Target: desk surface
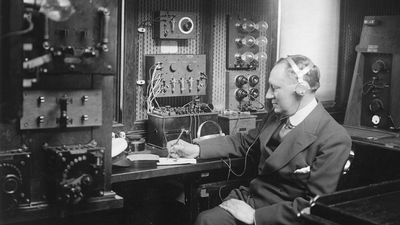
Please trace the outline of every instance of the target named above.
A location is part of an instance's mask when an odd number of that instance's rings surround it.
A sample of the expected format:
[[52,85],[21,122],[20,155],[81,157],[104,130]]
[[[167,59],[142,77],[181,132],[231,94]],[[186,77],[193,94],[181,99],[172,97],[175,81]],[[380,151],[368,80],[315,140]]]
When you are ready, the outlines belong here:
[[[154,178],[173,175],[177,175],[198,172],[227,168],[227,165],[220,159],[209,159],[207,160],[198,160],[197,164],[178,165],[168,166],[158,166],[155,168],[137,168],[133,167],[117,168],[113,168],[113,172],[111,178],[111,183],[116,183],[120,182],[138,180],[145,179]],[[241,158],[230,159],[232,167],[239,167],[243,166],[244,162],[245,161]]]
[[[120,182],[154,178],[166,176],[177,175],[220,169],[227,168],[227,166],[223,163],[221,159],[210,159],[208,160],[198,160],[197,164],[166,166],[158,166],[154,168],[127,167],[123,168],[113,167],[111,179],[111,183],[116,183]],[[400,151],[400,135],[396,133],[392,132],[362,127],[344,126],[347,130],[352,138],[354,143],[367,145],[392,150]],[[244,162],[242,158],[231,159],[232,167],[242,167]]]
[[[400,208],[398,203],[400,199],[400,180],[393,180],[367,186],[346,190],[323,196],[317,200],[316,204],[311,209],[311,214],[317,217],[323,218],[336,224],[369,224],[373,225],[384,224],[399,224],[400,216],[399,212]],[[322,224],[332,224],[330,223],[319,223]],[[307,218],[311,220],[315,218]]]
[[345,127],[352,139],[353,143],[371,146],[382,148],[384,149],[400,151],[400,134],[398,133],[382,130],[367,127],[357,126],[346,126],[345,124],[344,128]]

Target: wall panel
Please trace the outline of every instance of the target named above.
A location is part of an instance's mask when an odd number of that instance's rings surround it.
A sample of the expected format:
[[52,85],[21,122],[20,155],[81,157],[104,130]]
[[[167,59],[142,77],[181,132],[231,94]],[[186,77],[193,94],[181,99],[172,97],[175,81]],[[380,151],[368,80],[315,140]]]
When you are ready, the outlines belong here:
[[[277,14],[277,0],[252,0],[246,1],[234,0],[138,0],[136,8],[127,9],[137,13],[137,22],[127,26],[136,26],[143,21],[152,19],[154,11],[166,10],[173,11],[189,11],[198,13],[199,19],[197,23],[198,27],[196,38],[186,41],[178,40],[178,54],[207,54],[207,70],[209,79],[208,84],[208,98],[203,98],[218,108],[225,106],[225,80],[226,64],[225,60],[226,40],[226,14],[237,14],[249,17],[259,18],[265,20],[270,24],[270,28],[266,33],[269,43],[266,50],[269,57],[268,61],[260,66],[261,74],[266,74],[271,68],[272,62],[275,61]],[[153,39],[151,27],[146,32],[141,34],[136,32],[135,36],[125,42],[136,42],[129,45],[136,47],[125,51],[134,51],[136,61],[133,72],[137,79],[143,79],[145,75],[144,66],[144,56],[147,54],[160,54],[160,41]],[[135,97],[136,104],[135,109],[136,120],[146,119],[145,101],[142,88],[132,87],[127,88],[136,88]],[[264,96],[267,76],[261,82],[261,95]],[[128,101],[123,104],[133,104]]]

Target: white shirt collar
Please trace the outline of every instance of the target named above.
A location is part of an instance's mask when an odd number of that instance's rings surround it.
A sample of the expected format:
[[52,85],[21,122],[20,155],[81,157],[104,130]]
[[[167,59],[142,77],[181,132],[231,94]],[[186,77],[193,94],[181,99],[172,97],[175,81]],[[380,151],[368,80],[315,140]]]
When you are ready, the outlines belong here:
[[296,126],[302,122],[313,110],[317,105],[318,104],[316,99],[314,98],[313,100],[301,109],[297,111],[294,115],[290,116],[289,119],[291,125]]

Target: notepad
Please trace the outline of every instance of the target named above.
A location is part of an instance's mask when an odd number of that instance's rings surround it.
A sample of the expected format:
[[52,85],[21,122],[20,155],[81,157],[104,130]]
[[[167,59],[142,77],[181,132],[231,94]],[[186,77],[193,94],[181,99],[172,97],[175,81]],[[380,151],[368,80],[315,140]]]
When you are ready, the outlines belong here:
[[161,157],[160,156],[159,161],[157,164],[158,166],[167,165],[174,165],[191,164],[196,164],[197,162],[197,160],[196,159],[184,158],[176,158],[178,159],[172,158]]

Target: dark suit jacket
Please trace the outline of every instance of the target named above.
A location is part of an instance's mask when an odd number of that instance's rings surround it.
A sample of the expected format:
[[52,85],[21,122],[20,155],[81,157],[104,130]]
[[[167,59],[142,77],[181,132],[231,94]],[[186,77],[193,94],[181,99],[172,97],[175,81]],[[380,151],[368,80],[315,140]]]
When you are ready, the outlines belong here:
[[[316,108],[297,126],[287,134],[278,147],[273,151],[266,145],[280,123],[279,116],[274,113],[270,114],[262,126],[251,131],[246,135],[239,135],[222,137],[201,141],[200,146],[200,158],[221,158],[229,155],[244,156],[250,145],[254,144],[250,151],[260,151],[260,162],[258,166],[258,176],[252,180],[247,190],[252,200],[250,204],[255,208],[255,220],[257,225],[268,224],[294,224],[298,223],[297,215],[303,208],[308,207],[310,198],[319,195],[330,193],[335,191],[345,163],[348,158],[351,147],[351,140],[345,129],[332,118],[322,105],[318,104]],[[298,169],[309,167],[310,171],[302,174]]]

